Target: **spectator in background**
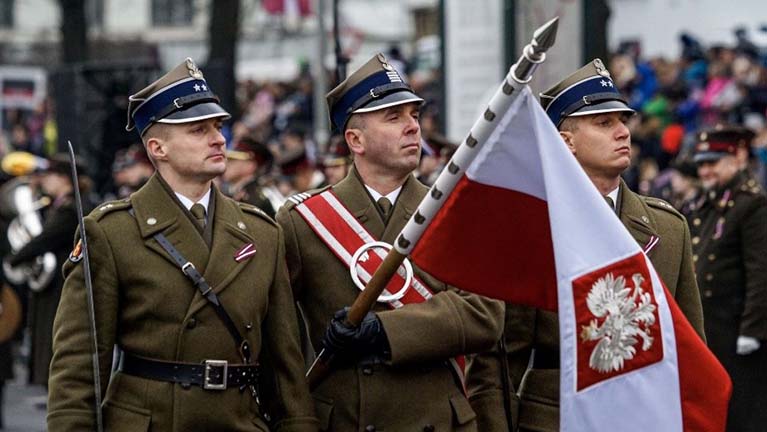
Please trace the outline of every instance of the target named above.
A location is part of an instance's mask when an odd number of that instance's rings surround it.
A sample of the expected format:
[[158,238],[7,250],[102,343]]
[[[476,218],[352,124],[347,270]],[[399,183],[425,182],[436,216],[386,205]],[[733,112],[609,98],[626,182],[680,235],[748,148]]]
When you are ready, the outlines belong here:
[[224,183],[223,192],[238,201],[245,202],[259,208],[272,218],[275,216],[275,209],[265,193],[262,176],[270,171],[275,157],[264,144],[249,137],[245,137],[235,144],[234,148],[226,152],[228,161],[226,170],[222,176]]
[[[22,248],[10,257],[9,262],[14,267],[28,263],[50,251],[55,255],[59,267],[66,261],[72,248],[72,242],[78,223],[74,198],[74,191],[71,181],[71,169],[68,154],[60,153],[50,158],[48,167],[39,175],[39,183],[42,192],[50,198],[50,207],[47,211],[41,234],[32,239]],[[31,350],[29,362],[29,383],[47,386],[52,352],[52,336],[53,322],[61,294],[63,279],[61,272],[57,271],[48,285],[39,291],[31,293],[29,308],[29,317],[31,337]],[[87,196],[87,191],[90,187],[89,180],[85,174],[85,167],[78,162],[78,172],[80,176],[80,190],[83,196]],[[87,212],[92,207],[86,200],[83,204]]]
[[421,159],[417,171],[417,179],[427,186],[432,186],[457,147],[457,145],[449,140],[443,135],[435,132],[423,135]]
[[143,146],[139,144],[135,144],[117,151],[112,168],[115,191],[118,199],[126,198],[145,184],[155,171],[154,167],[150,161]]
[[296,193],[303,192],[313,189],[321,188],[327,184],[324,175],[317,169],[315,164],[310,160],[304,150],[299,149],[289,153],[285,153],[279,163],[280,170],[283,177],[282,189],[280,191],[285,197],[290,196]]
[[322,171],[325,176],[327,184],[334,185],[346,177],[352,164],[352,158],[351,153],[343,137],[337,134],[332,136],[329,142],[327,150],[321,159]]

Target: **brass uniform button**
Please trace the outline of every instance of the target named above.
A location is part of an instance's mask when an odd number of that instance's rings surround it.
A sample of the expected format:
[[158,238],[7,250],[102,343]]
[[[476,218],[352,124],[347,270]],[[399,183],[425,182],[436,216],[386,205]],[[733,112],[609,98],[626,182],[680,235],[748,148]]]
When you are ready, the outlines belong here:
[[186,328],[189,329],[193,329],[195,328],[197,324],[197,320],[195,318],[191,318],[187,321],[186,326]]
[[710,281],[713,280],[714,277],[713,274],[709,273],[705,276],[706,281]]
[[700,226],[701,222],[701,219],[699,218],[695,218],[693,221],[693,225],[696,226]]
[[716,259],[716,255],[715,254],[711,254],[708,256],[708,260],[710,261],[714,261]]
[[693,255],[692,260],[694,261],[692,262],[697,262],[698,260],[698,255]]
[[705,290],[704,293],[703,292],[705,298],[710,298],[714,295],[713,294],[712,290]]
[[699,244],[700,242],[700,238],[697,236],[696,236],[692,238],[692,244],[695,245]]

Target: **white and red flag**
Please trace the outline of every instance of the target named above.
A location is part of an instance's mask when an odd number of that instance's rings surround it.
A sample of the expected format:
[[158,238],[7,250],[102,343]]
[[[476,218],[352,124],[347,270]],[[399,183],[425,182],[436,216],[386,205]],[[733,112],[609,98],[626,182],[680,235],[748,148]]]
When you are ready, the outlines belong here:
[[728,375],[689,324],[654,269],[651,262],[593,186],[528,88],[524,88],[500,121],[416,245],[411,256],[422,269],[445,281],[477,294],[557,311],[560,319],[561,372],[560,430],[565,431],[724,431],[731,384]]

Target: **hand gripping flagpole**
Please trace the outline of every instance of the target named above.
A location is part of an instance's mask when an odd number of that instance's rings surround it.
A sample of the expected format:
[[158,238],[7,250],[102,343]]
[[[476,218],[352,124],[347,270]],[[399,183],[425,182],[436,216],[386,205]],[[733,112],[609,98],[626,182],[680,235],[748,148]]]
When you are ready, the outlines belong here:
[[85,283],[91,339],[93,379],[95,402],[96,424],[96,431],[103,432],[103,427],[101,405],[101,390],[99,360],[95,312],[95,307],[90,265],[88,245],[84,220],[82,201],[80,193],[78,176],[74,151],[71,141],[67,140],[71,167],[71,176],[75,198],[75,202],[79,227],[80,237],[82,248],[83,275]]
[[[502,84],[493,96],[482,116],[476,120],[470,131],[415,212],[398,237],[394,245],[365,288],[352,305],[347,316],[347,324],[357,326],[376,302],[391,278],[419,240],[423,233],[478,153],[480,149],[497,126],[499,120],[530,81],[537,67],[546,60],[545,52],[554,44],[558,26],[558,16],[537,29],[534,33],[532,41],[523,50],[523,54],[510,69]],[[307,373],[308,386],[312,389],[329,373],[332,354],[323,349]]]

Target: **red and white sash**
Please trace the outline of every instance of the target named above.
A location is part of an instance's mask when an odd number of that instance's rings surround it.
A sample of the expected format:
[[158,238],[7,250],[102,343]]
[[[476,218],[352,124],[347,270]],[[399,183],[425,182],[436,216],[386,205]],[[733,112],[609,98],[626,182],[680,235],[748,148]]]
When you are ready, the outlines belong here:
[[[311,228],[347,267],[351,267],[352,257],[359,248],[376,240],[338,199],[332,191],[329,189],[317,195],[299,194],[288,199],[297,204],[295,208]],[[420,303],[429,300],[433,294],[425,284],[413,276],[409,287],[402,298],[387,303],[391,308],[396,309],[408,304]],[[357,266],[358,274],[362,282],[367,284],[375,271],[382,263],[388,252],[380,248],[373,248],[365,253],[358,261]],[[389,282],[383,294],[390,295],[400,289],[405,282],[406,272],[402,264]],[[465,384],[464,372],[465,360],[463,355],[449,361],[464,388]]]

